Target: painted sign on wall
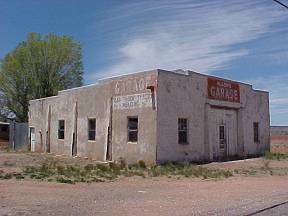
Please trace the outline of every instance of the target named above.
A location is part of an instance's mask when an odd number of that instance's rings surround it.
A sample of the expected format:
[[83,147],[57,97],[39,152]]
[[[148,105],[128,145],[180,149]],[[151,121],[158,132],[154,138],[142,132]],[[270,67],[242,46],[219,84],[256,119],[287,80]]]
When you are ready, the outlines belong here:
[[151,75],[142,76],[138,76],[125,78],[121,80],[117,80],[114,84],[114,93],[118,95],[121,94],[121,95],[125,94],[142,93],[147,92],[147,87],[152,86],[156,87],[156,76],[155,74],[151,74]]
[[207,82],[208,90],[207,88],[208,94],[208,98],[211,99],[225,101],[240,103],[240,91],[239,84],[234,82],[221,80],[212,78],[208,78]]
[[113,109],[128,109],[145,108],[152,107],[152,97],[151,93],[144,93],[142,94],[138,94],[121,96],[117,96],[113,97]]

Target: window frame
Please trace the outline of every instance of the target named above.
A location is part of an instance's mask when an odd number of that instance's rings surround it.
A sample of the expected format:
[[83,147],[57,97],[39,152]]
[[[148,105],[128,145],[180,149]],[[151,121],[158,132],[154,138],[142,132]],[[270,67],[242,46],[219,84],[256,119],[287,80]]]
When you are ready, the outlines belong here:
[[[87,137],[88,141],[96,141],[96,133],[97,123],[96,118],[88,118],[87,125],[88,123],[88,127],[87,134],[88,132]],[[95,122],[95,128],[93,129],[90,128],[90,121],[91,121],[94,120]],[[90,132],[94,132],[94,139],[90,139]]]
[[[64,140],[65,138],[65,120],[63,119],[59,119],[58,122],[58,140]],[[60,122],[63,122],[63,130],[61,127]],[[63,139],[62,136],[59,135],[62,133],[63,133]]]
[[[128,116],[127,119],[127,143],[131,143],[136,144],[138,143],[138,140],[139,136],[138,138],[139,126],[139,120],[138,116]],[[133,120],[131,119],[137,119],[137,128],[135,129],[131,129],[129,126],[129,120]],[[136,140],[131,139],[130,133],[135,133],[136,131]]]
[[[186,118],[180,117],[182,118],[178,118],[178,144],[183,145],[189,144],[189,120],[190,119]],[[183,133],[184,131],[185,135],[185,141],[181,141],[180,137],[181,135],[180,136],[181,131]],[[183,124],[183,120],[184,121],[186,125],[184,126],[187,126],[183,128],[183,125],[182,126],[182,128],[180,124],[182,124]]]
[[253,137],[254,143],[260,143],[260,131],[259,122],[253,122]]

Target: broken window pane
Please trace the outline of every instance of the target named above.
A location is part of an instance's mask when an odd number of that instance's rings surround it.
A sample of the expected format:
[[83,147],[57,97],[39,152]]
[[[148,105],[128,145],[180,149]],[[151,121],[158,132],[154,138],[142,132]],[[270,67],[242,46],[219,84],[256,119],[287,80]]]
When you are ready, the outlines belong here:
[[138,140],[138,117],[128,117],[128,142],[137,142]]

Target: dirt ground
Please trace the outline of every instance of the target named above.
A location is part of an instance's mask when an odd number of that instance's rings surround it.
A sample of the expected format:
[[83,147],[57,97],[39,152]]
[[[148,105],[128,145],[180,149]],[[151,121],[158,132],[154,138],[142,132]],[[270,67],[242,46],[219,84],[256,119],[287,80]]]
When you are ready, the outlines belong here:
[[273,135],[272,133],[271,138],[271,151],[277,153],[286,153],[287,155],[288,151],[288,136],[287,134],[277,135]]
[[200,215],[247,215],[268,207],[286,202],[288,199],[288,177],[278,177],[251,177],[233,178],[217,181],[190,179],[185,178],[179,180],[163,178],[146,179],[138,178],[126,178],[110,183],[98,183],[86,184],[80,183],[75,185],[45,182],[6,180],[0,181],[0,194],[1,206],[0,215],[104,215],[134,215],[173,215],[177,216]]
[[8,149],[9,143],[8,141],[0,138],[0,151],[3,151],[4,149],[4,151]]
[[[213,163],[202,165],[206,167],[238,171],[232,177],[216,179],[187,178],[151,177],[147,178],[139,177],[124,177],[112,182],[86,183],[67,184],[52,182],[25,179],[21,180],[12,179],[8,180],[0,180],[0,216],[19,215],[98,215],[103,216],[128,215],[141,215],[145,216],[164,215],[186,216],[191,215],[261,215],[267,213],[266,215],[288,215],[288,176],[286,172],[288,168],[288,160],[271,160],[268,165],[270,170],[282,170],[282,172],[277,172],[273,175],[263,171],[263,166],[267,166],[267,161],[262,158],[220,163]],[[92,163],[88,160],[76,158],[58,157],[52,155],[9,153],[0,153],[0,169],[9,172],[19,171],[23,167],[29,165],[36,165],[52,157],[67,164]],[[279,211],[272,206],[280,206]]]

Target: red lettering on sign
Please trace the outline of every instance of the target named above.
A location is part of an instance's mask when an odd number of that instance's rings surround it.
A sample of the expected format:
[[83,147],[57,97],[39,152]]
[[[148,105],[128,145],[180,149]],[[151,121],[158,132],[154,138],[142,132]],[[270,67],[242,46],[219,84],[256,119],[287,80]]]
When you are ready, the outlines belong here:
[[240,103],[240,91],[239,84],[234,82],[229,81],[225,81],[211,78],[208,78],[208,84],[207,82],[208,89],[207,87],[208,94],[208,98],[211,99],[225,101]]

